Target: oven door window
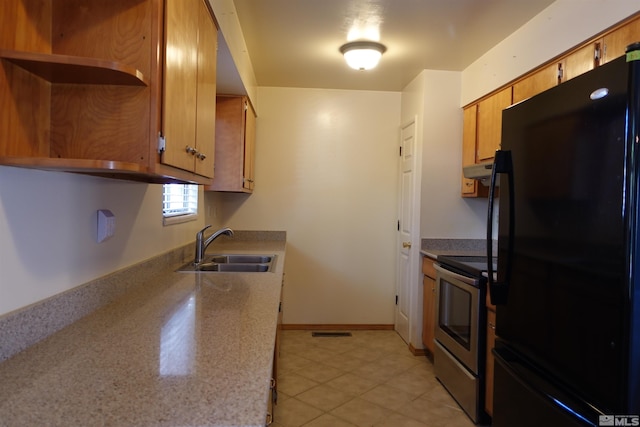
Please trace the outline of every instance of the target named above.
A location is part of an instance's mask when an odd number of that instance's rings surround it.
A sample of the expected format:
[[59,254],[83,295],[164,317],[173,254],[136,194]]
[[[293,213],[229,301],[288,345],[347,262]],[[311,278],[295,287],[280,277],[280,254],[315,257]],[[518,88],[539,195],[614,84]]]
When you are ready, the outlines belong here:
[[439,320],[438,318],[439,327],[455,340],[468,350],[470,349],[471,331],[472,295],[468,292],[444,279],[441,279],[440,283]]

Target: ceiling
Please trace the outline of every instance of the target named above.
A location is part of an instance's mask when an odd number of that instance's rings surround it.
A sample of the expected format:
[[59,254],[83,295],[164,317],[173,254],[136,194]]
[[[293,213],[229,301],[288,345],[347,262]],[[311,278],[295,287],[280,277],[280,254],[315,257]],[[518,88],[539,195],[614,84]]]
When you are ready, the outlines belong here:
[[[554,0],[233,0],[259,86],[268,86],[400,91],[424,69],[461,71],[492,47],[551,4]],[[348,68],[339,51],[341,45],[352,39],[378,38],[387,48],[378,67],[370,71],[358,71]]]

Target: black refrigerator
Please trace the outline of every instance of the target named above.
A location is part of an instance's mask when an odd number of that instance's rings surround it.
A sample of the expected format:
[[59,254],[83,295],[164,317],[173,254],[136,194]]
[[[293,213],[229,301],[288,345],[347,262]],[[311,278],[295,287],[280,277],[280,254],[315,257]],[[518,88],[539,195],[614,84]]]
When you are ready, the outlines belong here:
[[[495,158],[490,194],[487,239],[493,238],[494,203],[498,205],[497,266],[495,274],[489,264],[490,289],[497,316],[495,359],[493,427],[640,426],[640,238],[640,139],[640,43],[628,47],[626,55],[504,110],[502,118],[502,145]],[[495,256],[489,243],[488,256]]]

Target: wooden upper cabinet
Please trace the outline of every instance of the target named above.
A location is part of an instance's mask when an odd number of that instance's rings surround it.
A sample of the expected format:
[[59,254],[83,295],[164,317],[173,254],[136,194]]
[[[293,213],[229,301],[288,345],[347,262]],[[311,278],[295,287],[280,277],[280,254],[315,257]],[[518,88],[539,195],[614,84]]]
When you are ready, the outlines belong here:
[[484,99],[477,104],[477,150],[476,161],[479,162],[490,160],[494,157],[495,153],[500,147],[502,119],[502,110],[512,104],[512,87],[508,87]]
[[193,170],[196,138],[196,109],[198,65],[198,0],[166,0],[165,5],[165,50],[163,108],[163,133],[166,143],[166,147],[162,157],[163,163],[187,170]]
[[[210,183],[211,168],[197,169],[192,154],[190,166],[179,157],[186,152],[186,144],[180,143],[183,153],[161,154],[160,134],[169,131],[171,138],[189,139],[196,151],[206,153],[199,140],[212,141],[200,134],[214,134],[213,125],[199,127],[194,116],[210,107],[199,107],[206,99],[196,97],[202,88],[215,81],[215,67],[205,66],[208,76],[200,72],[202,14],[207,12],[209,29],[215,31],[212,16],[204,0],[165,1],[151,0],[91,0],[73,1],[5,0],[0,20],[0,164],[84,173],[149,182],[181,182]],[[164,87],[163,71],[166,77],[181,76],[175,87]],[[163,99],[176,104],[169,115],[164,114]],[[209,46],[206,60],[215,63],[216,51]],[[216,44],[215,36],[207,36],[205,41]],[[213,145],[209,155],[203,154],[206,160],[213,159]],[[165,51],[165,21],[169,46]],[[170,66],[163,70],[165,57]],[[172,166],[166,165],[164,156]]]
[[212,17],[203,1],[199,1],[199,30],[198,53],[198,74],[196,120],[196,148],[199,153],[196,157],[195,172],[200,175],[214,177],[215,139],[216,87],[217,57],[217,29]]
[[256,116],[251,104],[246,96],[217,96],[216,118],[215,173],[212,185],[205,188],[209,191],[242,192],[251,193],[254,188],[254,157]]
[[[462,163],[463,167],[477,163],[477,146],[478,104],[473,104],[463,109],[463,144]],[[470,198],[473,197],[487,197],[488,193],[488,187],[480,184],[477,180],[465,178],[462,173],[461,184],[461,196]]]
[[588,44],[567,54],[564,58],[564,75],[561,81],[565,81],[591,70],[598,66],[624,55],[627,45],[640,41],[640,18],[636,18],[593,40]]
[[[462,159],[462,166],[472,165],[476,163],[477,110],[477,104],[469,106],[463,110],[463,136]],[[476,180],[472,179],[468,179],[462,176],[461,193],[463,197],[476,197],[478,184]]]
[[621,56],[625,55],[627,46],[632,43],[640,42],[640,18],[638,18],[607,34],[603,38],[603,43],[604,45],[602,57],[602,63],[605,63]]
[[[540,67],[515,81],[510,87],[493,92],[479,101],[464,108],[463,121],[463,145],[462,166],[491,160],[500,146],[502,119],[502,110],[512,104],[520,102],[570,79],[587,72],[602,64],[625,54],[626,47],[632,43],[640,41],[640,15],[612,29],[599,35],[588,41],[583,45]],[[472,180],[468,180],[463,177],[461,191],[462,197],[474,197],[485,196],[487,188]]]
[[585,73],[593,69],[600,64],[603,47],[603,39],[600,39],[588,44],[566,55],[562,61],[562,69],[563,69],[561,81],[563,82]]
[[164,73],[163,134],[165,140],[165,147],[161,162],[189,171],[194,171],[209,177],[213,176],[214,143],[215,139],[215,73],[217,36],[215,27],[207,9],[202,0],[167,0],[165,11],[165,31],[166,49]]
[[553,63],[517,82],[513,86],[513,104],[520,102],[546,90],[559,84],[560,77],[559,74],[562,64],[558,63]]
[[90,1],[80,7],[75,3],[25,0],[8,0],[3,2],[3,12],[0,16],[0,57],[3,70],[0,75],[0,164],[19,166],[71,169],[81,171],[103,168],[110,171],[127,171],[138,173],[144,170],[149,158],[150,106],[152,77],[152,44],[155,39],[150,5],[140,1],[118,0],[111,2]]

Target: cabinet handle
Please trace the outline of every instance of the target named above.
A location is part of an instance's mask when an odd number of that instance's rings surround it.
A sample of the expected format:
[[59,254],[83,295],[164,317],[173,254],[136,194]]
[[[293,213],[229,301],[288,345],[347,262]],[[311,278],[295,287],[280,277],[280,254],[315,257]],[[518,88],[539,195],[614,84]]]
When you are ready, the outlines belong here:
[[197,150],[196,149],[192,147],[187,145],[185,149],[185,151],[189,154],[195,155],[197,152]]
[[412,244],[411,246],[411,242],[403,242],[402,245],[403,248],[411,248]]
[[488,326],[492,329],[495,330],[496,328],[495,324],[491,322],[488,322]]
[[197,158],[201,160],[205,160],[206,159],[206,155],[202,153],[198,152],[196,155]]

